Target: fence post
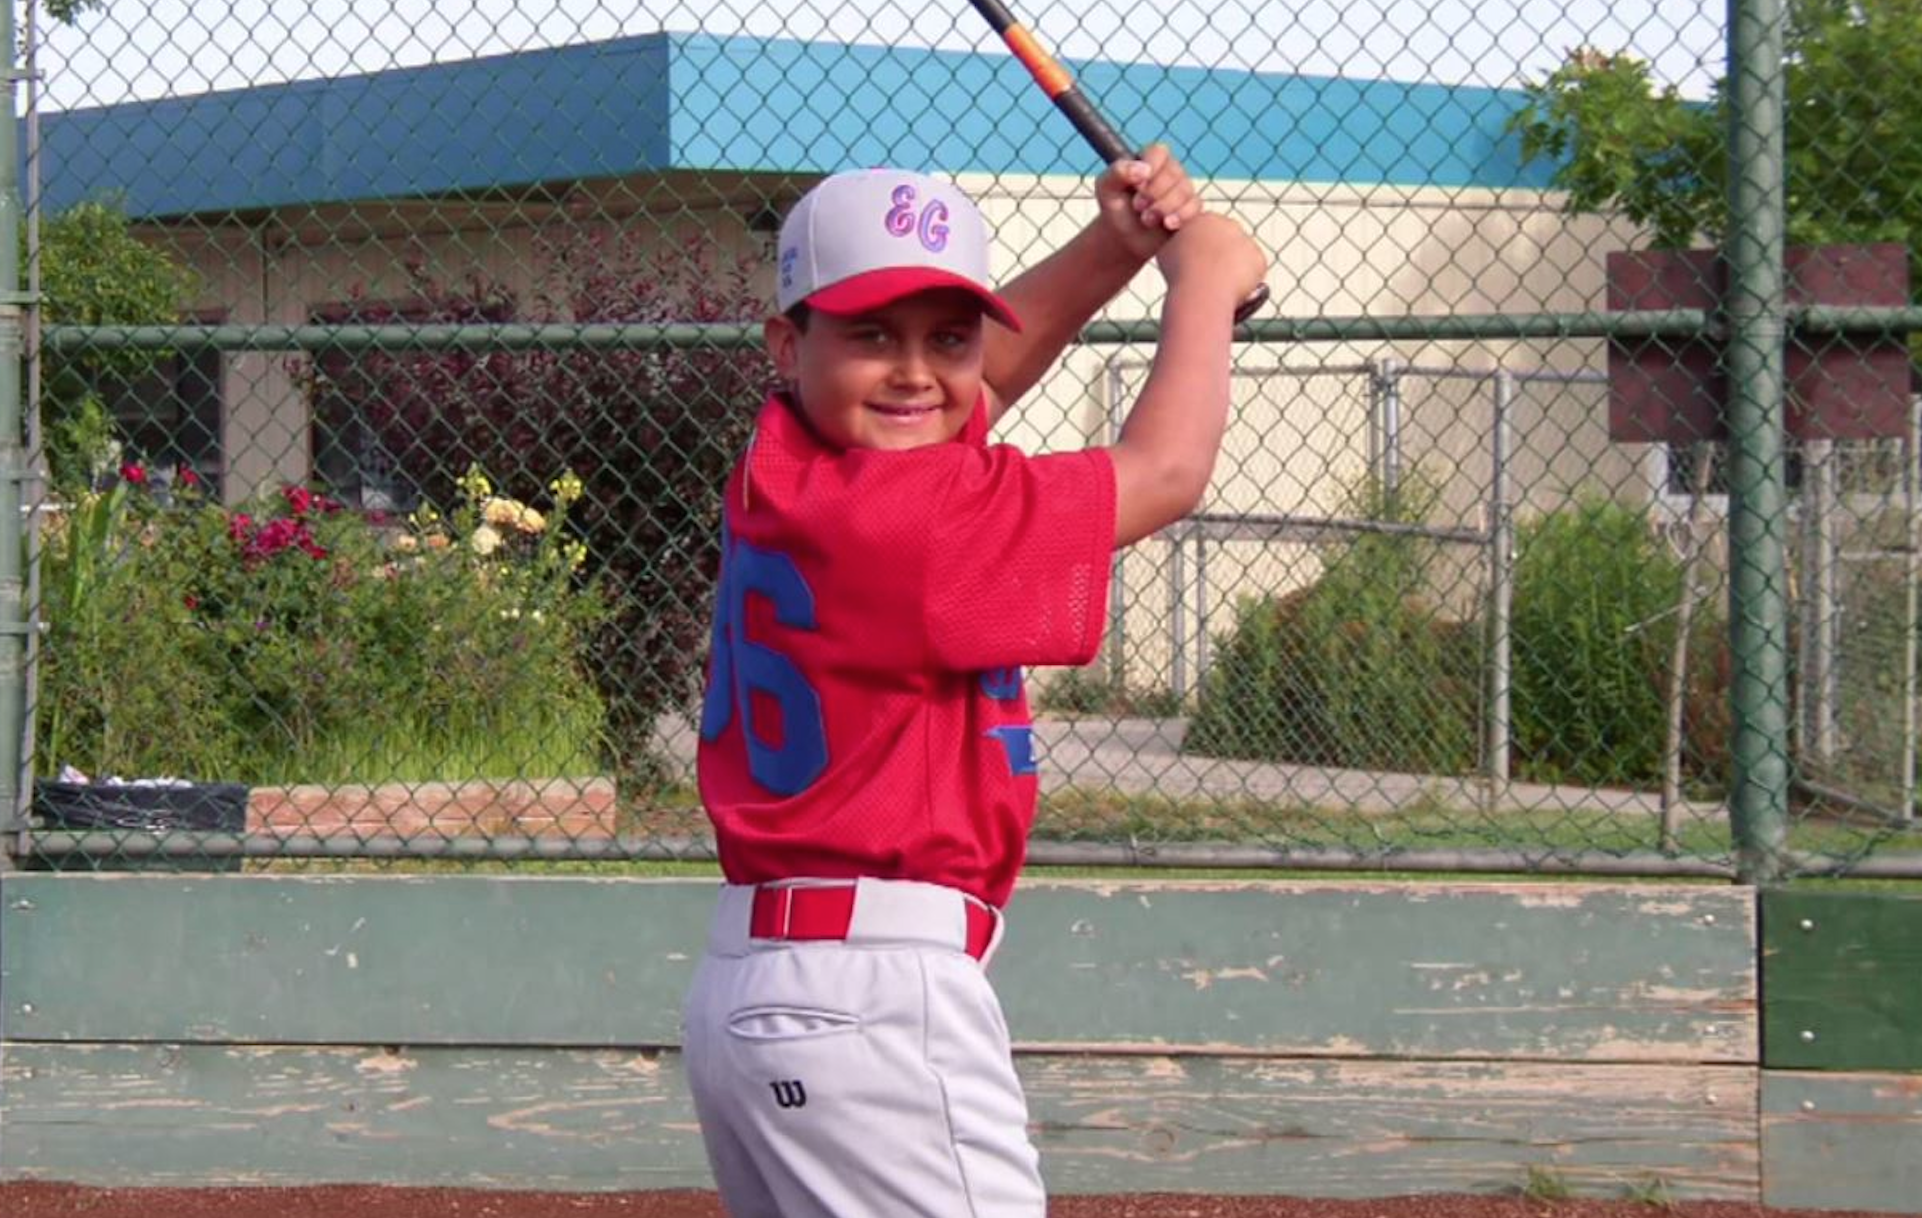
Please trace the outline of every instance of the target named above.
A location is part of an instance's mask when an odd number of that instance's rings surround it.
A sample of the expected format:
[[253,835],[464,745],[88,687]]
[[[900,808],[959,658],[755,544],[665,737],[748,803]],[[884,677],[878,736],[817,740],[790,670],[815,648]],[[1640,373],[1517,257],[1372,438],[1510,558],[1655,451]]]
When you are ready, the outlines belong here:
[[1801,634],[1796,681],[1801,712],[1793,753],[1806,772],[1811,767],[1826,780],[1837,753],[1839,682],[1837,666],[1840,547],[1838,532],[1839,501],[1837,460],[1834,440],[1806,441],[1803,451],[1801,554],[1803,563],[1799,573]]
[[1195,531],[1196,554],[1195,561],[1196,614],[1194,687],[1198,696],[1204,689],[1211,660],[1210,649],[1207,545],[1209,539],[1206,527],[1197,527]]
[[[23,300],[19,276],[20,206],[16,86],[20,78],[12,3],[0,4],[0,39],[9,54],[6,76],[7,113],[0,125],[0,834],[24,828],[24,792],[32,790],[25,773],[24,741],[27,709],[24,695],[26,624],[23,577],[22,481],[27,471],[22,442]],[[9,865],[10,848],[0,850],[0,869]]]
[[1400,381],[1402,369],[1401,361],[1393,357],[1384,357],[1376,362],[1376,376],[1377,398],[1373,434],[1379,437],[1378,464],[1373,469],[1383,493],[1391,495],[1398,490],[1401,480],[1401,422],[1402,406]]
[[1922,520],[1918,516],[1918,459],[1922,459],[1922,395],[1911,399],[1907,432],[1903,448],[1903,488],[1906,517],[1906,541],[1904,562],[1903,734],[1900,811],[1905,822],[1916,819],[1917,741],[1918,577],[1922,575]]
[[1511,629],[1513,586],[1513,528],[1508,486],[1509,428],[1515,390],[1515,376],[1504,367],[1495,373],[1491,449],[1492,462],[1488,524],[1489,550],[1490,639],[1489,698],[1486,727],[1488,777],[1498,792],[1509,783],[1511,770]]
[[1169,545],[1168,582],[1169,634],[1171,647],[1171,678],[1172,692],[1176,699],[1185,702],[1188,692],[1186,656],[1187,640],[1186,616],[1184,610],[1187,592],[1184,552],[1189,527],[1184,521],[1170,525],[1164,535]]
[[1785,113],[1783,0],[1730,0],[1728,209],[1726,322],[1730,459],[1730,642],[1732,655],[1733,785],[1729,801],[1738,877],[1748,884],[1772,883],[1784,874],[1789,782],[1786,596],[1784,550],[1786,495],[1783,446],[1785,305],[1783,255],[1785,238],[1784,125]]

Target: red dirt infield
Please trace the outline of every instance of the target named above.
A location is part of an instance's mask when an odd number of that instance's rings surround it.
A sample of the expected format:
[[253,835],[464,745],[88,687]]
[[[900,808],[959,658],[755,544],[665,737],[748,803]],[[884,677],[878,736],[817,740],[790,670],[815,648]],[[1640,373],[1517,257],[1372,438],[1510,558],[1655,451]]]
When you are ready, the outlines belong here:
[[[695,1192],[571,1193],[405,1188],[348,1185],[225,1189],[100,1189],[53,1183],[17,1182],[0,1184],[0,1214],[12,1218],[418,1218],[724,1218],[715,1195]],[[1430,1195],[1362,1200],[1332,1200],[1279,1197],[1144,1194],[1123,1196],[1063,1196],[1050,1200],[1050,1218],[1660,1218],[1872,1218],[1863,1211],[1770,1209],[1749,1203],[1573,1199],[1551,1201],[1487,1195]]]

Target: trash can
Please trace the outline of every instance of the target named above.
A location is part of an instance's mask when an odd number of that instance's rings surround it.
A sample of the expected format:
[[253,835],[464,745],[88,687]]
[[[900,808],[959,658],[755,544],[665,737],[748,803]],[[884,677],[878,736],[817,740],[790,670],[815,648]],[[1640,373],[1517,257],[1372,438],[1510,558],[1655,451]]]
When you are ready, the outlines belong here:
[[[32,809],[35,828],[56,831],[108,833],[117,837],[209,832],[245,833],[250,788],[237,783],[186,783],[168,784],[81,782],[36,779]],[[179,871],[238,871],[243,860],[239,855],[212,857],[153,855],[117,851],[105,855],[79,854],[52,856],[35,849],[22,861],[27,870],[81,871],[98,870]]]

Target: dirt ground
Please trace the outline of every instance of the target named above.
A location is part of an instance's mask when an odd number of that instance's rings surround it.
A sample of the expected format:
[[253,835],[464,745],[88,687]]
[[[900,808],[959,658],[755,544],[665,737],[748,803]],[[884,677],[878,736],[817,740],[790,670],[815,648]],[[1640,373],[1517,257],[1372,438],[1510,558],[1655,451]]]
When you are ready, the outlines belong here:
[[[518,1192],[342,1186],[239,1189],[90,1189],[68,1184],[0,1183],[0,1215],[11,1218],[459,1218],[724,1218],[713,1194],[686,1192],[599,1194]],[[1124,1196],[1065,1196],[1051,1201],[1050,1218],[1660,1218],[1870,1218],[1861,1211],[1779,1210],[1744,1203],[1577,1200],[1543,1201],[1519,1197],[1442,1195],[1343,1201],[1274,1197],[1228,1197],[1147,1194]]]

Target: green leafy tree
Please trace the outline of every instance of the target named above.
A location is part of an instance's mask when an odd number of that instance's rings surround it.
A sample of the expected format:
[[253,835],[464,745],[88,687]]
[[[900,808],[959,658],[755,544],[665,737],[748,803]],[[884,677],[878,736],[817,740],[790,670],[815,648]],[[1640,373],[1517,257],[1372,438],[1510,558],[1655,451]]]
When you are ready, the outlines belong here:
[[[138,240],[124,211],[106,202],[83,202],[49,219],[42,227],[41,256],[42,320],[47,325],[129,325],[174,323],[197,289],[196,276],[165,251]],[[102,398],[102,388],[110,379],[134,377],[170,353],[150,350],[43,352],[42,419],[53,482],[64,493],[90,480],[113,432]]]
[[62,23],[72,24],[82,12],[104,8],[104,0],[45,0],[44,7],[48,14]]
[[[42,324],[114,325],[175,322],[196,288],[195,276],[165,253],[136,239],[124,211],[113,202],[85,202],[45,222],[41,233]],[[43,353],[41,407],[48,462],[55,487],[67,494],[92,479],[95,465],[110,448],[114,427],[100,393],[103,378],[136,376],[169,352],[116,352]],[[106,0],[40,0],[41,9],[58,23],[74,25],[83,13],[104,10]]]
[[[1786,157],[1787,233],[1790,243],[1898,242],[1910,249],[1912,291],[1922,292],[1922,0],[1789,0],[1786,36]],[[1576,50],[1547,79],[1527,87],[1528,102],[1510,121],[1526,159],[1551,158],[1558,162],[1553,184],[1567,191],[1569,211],[1615,210],[1649,229],[1652,243],[1665,249],[1721,239],[1726,231],[1725,182],[1729,81],[1719,81],[1707,102],[1690,102],[1672,87],[1656,88],[1647,64],[1629,55],[1585,49]]]
[[1524,160],[1548,158],[1558,162],[1552,183],[1568,193],[1567,210],[1582,214],[1614,209],[1649,229],[1657,246],[1675,249],[1722,230],[1725,213],[1722,193],[1725,139],[1720,95],[1710,105],[1690,104],[1671,86],[1656,90],[1647,64],[1629,55],[1578,49],[1545,81],[1527,86],[1528,104],[1510,119],[1509,128],[1520,135]]

